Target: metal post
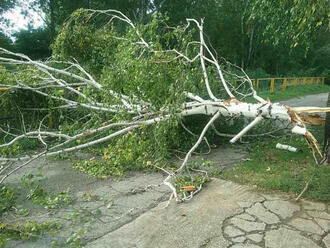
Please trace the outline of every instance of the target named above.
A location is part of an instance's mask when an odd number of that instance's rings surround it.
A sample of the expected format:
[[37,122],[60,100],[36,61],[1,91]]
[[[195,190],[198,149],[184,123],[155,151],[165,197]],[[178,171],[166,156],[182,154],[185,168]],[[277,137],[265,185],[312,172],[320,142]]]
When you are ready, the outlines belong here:
[[287,79],[285,78],[284,77],[283,82],[282,89],[285,90],[287,86]]
[[271,80],[270,88],[270,92],[274,92],[274,88],[275,80],[273,77]]

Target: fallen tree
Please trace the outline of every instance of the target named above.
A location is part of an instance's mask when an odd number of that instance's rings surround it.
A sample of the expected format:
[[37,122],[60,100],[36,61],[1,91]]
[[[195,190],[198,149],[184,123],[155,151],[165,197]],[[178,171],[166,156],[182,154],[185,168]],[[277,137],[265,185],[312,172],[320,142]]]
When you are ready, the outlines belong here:
[[[43,147],[37,154],[16,156],[1,155],[0,184],[16,171],[37,159],[75,151],[113,140],[117,137],[143,135],[148,139],[150,135],[155,135],[152,145],[160,146],[151,152],[160,152],[156,149],[166,150],[170,146],[162,147],[162,137],[173,136],[169,143],[177,138],[173,126],[177,127],[182,119],[192,116],[205,117],[207,121],[191,148],[187,152],[181,166],[172,171],[161,168],[152,162],[146,161],[168,174],[163,183],[171,189],[173,198],[181,201],[189,199],[202,188],[194,188],[189,196],[180,197],[172,181],[183,172],[193,154],[202,142],[207,141],[205,135],[209,129],[215,129],[216,134],[225,137],[232,136],[229,142],[234,143],[265,119],[279,120],[291,124],[293,134],[304,135],[317,162],[316,153],[322,156],[317,141],[305,126],[311,120],[304,115],[330,111],[330,108],[320,108],[308,107],[292,108],[266,100],[258,96],[248,75],[241,69],[223,59],[219,60],[205,40],[203,29],[203,20],[187,19],[187,24],[179,27],[167,27],[162,17],[154,16],[148,24],[136,25],[120,12],[113,10],[77,10],[64,26],[53,47],[54,57],[46,61],[35,61],[26,56],[0,48],[0,64],[10,65],[9,69],[2,69],[1,88],[7,88],[9,92],[26,92],[38,96],[34,106],[20,106],[20,111],[37,111],[41,116],[37,126],[27,125],[21,115],[21,130],[19,134],[11,127],[2,127],[1,132],[10,139],[0,145],[0,148],[10,147],[22,139],[37,139]],[[214,124],[218,119],[226,120],[240,117],[252,119],[252,121],[236,134],[221,133]],[[156,127],[152,132],[145,131],[150,126]],[[244,102],[248,97],[253,98],[253,102]],[[66,121],[67,125],[63,128],[64,119],[71,121]],[[68,127],[76,125],[73,130]],[[190,134],[194,134],[185,127]],[[114,155],[104,154],[109,157]],[[55,129],[54,120],[57,124]]]

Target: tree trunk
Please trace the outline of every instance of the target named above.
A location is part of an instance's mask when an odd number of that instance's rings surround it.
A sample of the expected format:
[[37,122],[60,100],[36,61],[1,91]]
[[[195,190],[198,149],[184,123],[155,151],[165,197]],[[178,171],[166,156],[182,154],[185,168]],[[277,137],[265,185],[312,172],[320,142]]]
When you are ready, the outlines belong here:
[[[183,52],[175,49],[167,50],[155,50],[158,48],[145,40],[138,29],[129,18],[117,10],[85,10],[90,17],[104,15],[111,21],[115,19],[125,22],[136,35],[131,40],[126,37],[115,37],[119,40],[130,41],[133,47],[137,45],[141,54],[135,58],[137,63],[145,53],[152,54],[165,54],[167,59],[163,63],[173,60],[179,60],[187,65],[185,73],[192,73],[188,64],[200,60],[200,68],[197,68],[202,76],[201,82],[204,88],[200,92],[203,97],[184,88],[171,96],[183,98],[175,107],[164,102],[162,107],[154,106],[145,92],[147,84],[126,95],[117,91],[104,86],[104,82],[99,82],[76,61],[72,62],[46,61],[34,61],[25,55],[0,48],[0,64],[8,64],[15,65],[18,70],[26,68],[33,72],[38,84],[31,82],[30,77],[25,81],[25,74],[17,78],[18,71],[13,71],[14,82],[7,84],[0,84],[0,88],[7,88],[11,90],[25,90],[46,97],[54,102],[52,109],[74,110],[78,108],[84,111],[84,118],[97,111],[107,113],[104,123],[97,127],[84,126],[75,134],[62,132],[61,130],[49,130],[43,123],[49,115],[40,120],[39,128],[29,128],[27,131],[23,122],[24,132],[18,135],[2,128],[0,132],[13,138],[6,143],[0,144],[0,148],[13,146],[16,141],[27,139],[37,139],[44,148],[39,154],[21,154],[16,157],[0,155],[0,185],[11,175],[38,158],[52,156],[75,151],[99,144],[142,128],[160,123],[173,117],[200,116],[208,116],[209,121],[204,127],[197,141],[187,153],[181,166],[173,172],[154,166],[168,174],[163,184],[168,186],[172,191],[172,196],[178,200],[186,200],[191,198],[201,187],[189,196],[179,197],[172,181],[183,172],[191,156],[203,140],[206,133],[211,126],[216,130],[213,124],[218,119],[227,120],[238,117],[254,119],[238,133],[233,135],[217,132],[217,135],[233,138],[229,142],[234,143],[264,119],[271,119],[293,124],[292,133],[305,136],[316,162],[316,153],[322,156],[318,143],[311,133],[306,128],[307,121],[303,119],[303,113],[330,112],[330,108],[306,107],[297,107],[293,108],[266,100],[259,96],[253,87],[253,83],[244,70],[228,62],[227,65],[240,70],[243,76],[234,75],[222,69],[215,55],[204,41],[203,19],[199,22],[194,19],[187,19],[187,26],[194,25],[199,33],[199,40],[189,42]],[[200,45],[199,52],[192,58],[188,57],[188,49],[192,43]],[[218,82],[226,96],[213,92],[211,83],[215,78]],[[50,0],[52,27],[55,35],[55,0]],[[235,88],[232,84],[234,80],[225,80],[226,74],[240,82],[240,86]],[[249,96],[253,97],[257,103],[252,103],[240,101]],[[116,114],[126,113],[121,121],[116,120]],[[326,134],[329,140],[330,120],[328,122]],[[49,138],[56,139],[57,142],[49,142]],[[81,90],[81,87],[90,89],[94,91]],[[163,62],[157,56],[157,63]],[[242,24],[242,35],[245,29]],[[41,110],[37,105],[32,107]],[[66,94],[58,94],[60,90]],[[136,79],[139,75],[136,70]],[[112,98],[111,104],[107,101]],[[245,90],[240,92],[240,87]],[[19,162],[18,166],[13,162]]]
[[[324,142],[324,146],[323,150],[325,158],[324,156],[324,162],[330,164],[330,112],[327,112],[326,115],[325,127]],[[328,95],[327,107],[330,107],[330,92]]]
[[250,36],[249,48],[248,57],[247,61],[246,66],[249,66],[250,64],[251,56],[252,58],[253,47],[254,31],[254,26],[251,31]]
[[56,23],[55,16],[55,0],[50,0],[49,2],[50,18],[50,25],[51,39],[52,41],[55,37],[55,31],[56,33],[55,28]]

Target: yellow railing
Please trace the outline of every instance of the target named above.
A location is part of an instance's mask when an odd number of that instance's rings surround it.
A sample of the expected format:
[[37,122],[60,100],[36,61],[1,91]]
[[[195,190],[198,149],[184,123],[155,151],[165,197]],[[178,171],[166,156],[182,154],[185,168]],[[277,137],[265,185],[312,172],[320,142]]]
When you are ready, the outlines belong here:
[[[261,83],[262,81],[266,81],[270,82],[269,89],[270,92],[274,92],[276,87],[280,85],[282,90],[286,90],[287,86],[293,86],[311,84],[317,84],[322,83],[323,86],[326,78],[324,77],[285,77],[283,78],[264,78],[252,79],[253,85],[255,89],[260,89],[261,87]],[[280,81],[280,84],[276,83],[276,82]]]
[[[275,83],[276,79],[281,81],[281,86],[282,90],[286,90],[287,86],[293,86],[311,84],[317,84],[322,83],[323,86],[325,82],[325,77],[285,77],[283,78],[265,78],[251,79],[253,84],[254,88],[258,90],[260,87],[262,81],[269,81],[270,83],[269,91],[274,93],[275,89]],[[0,88],[0,92],[4,92],[8,90],[8,88]],[[237,81],[235,81],[235,86],[237,83]]]

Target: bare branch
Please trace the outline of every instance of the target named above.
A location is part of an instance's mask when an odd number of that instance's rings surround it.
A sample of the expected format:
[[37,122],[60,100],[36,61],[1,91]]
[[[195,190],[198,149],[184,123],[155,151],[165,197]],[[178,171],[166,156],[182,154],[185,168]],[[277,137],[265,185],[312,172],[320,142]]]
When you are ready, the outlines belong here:
[[[302,107],[290,108],[277,103],[273,103],[258,96],[248,75],[240,68],[226,61],[225,70],[204,40],[203,20],[187,19],[186,31],[191,25],[197,28],[199,36],[198,41],[190,41],[182,49],[172,48],[162,50],[144,38],[137,26],[126,16],[118,10],[82,10],[89,13],[89,21],[101,15],[107,17],[106,25],[111,25],[117,21],[125,23],[134,34],[129,37],[112,37],[118,41],[129,42],[133,47],[137,47],[137,61],[148,55],[166,55],[164,59],[155,63],[167,63],[177,61],[190,69],[191,65],[194,70],[199,59],[199,69],[204,81],[202,93],[195,93],[195,88],[188,89],[184,83],[180,89],[174,96],[181,100],[175,106],[165,103],[161,106],[154,107],[150,99],[142,97],[140,87],[137,92],[123,93],[108,88],[107,82],[99,81],[75,59],[71,61],[59,61],[52,58],[46,61],[34,61],[25,55],[0,48],[0,63],[18,65],[19,72],[9,70],[15,83],[1,82],[0,87],[5,88],[10,92],[23,91],[29,91],[47,98],[55,102],[54,106],[24,106],[24,110],[43,111],[58,110],[69,113],[79,113],[80,107],[84,110],[75,121],[90,123],[92,120],[91,116],[104,114],[109,119],[101,120],[104,125],[90,129],[90,125],[84,125],[74,134],[67,134],[49,129],[43,123],[48,115],[44,116],[37,127],[32,128],[24,122],[24,117],[21,112],[21,130],[0,127],[0,131],[5,137],[0,145],[0,148],[9,147],[24,139],[37,139],[43,146],[45,150],[33,155],[26,155],[22,154],[15,157],[7,157],[1,153],[0,161],[5,162],[0,168],[1,184],[11,175],[38,158],[53,156],[64,153],[72,152],[105,142],[147,126],[156,125],[173,117],[181,119],[188,116],[199,115],[209,116],[210,120],[204,127],[200,135],[196,135],[183,125],[184,130],[199,138],[189,150],[179,168],[173,173],[156,165],[152,165],[164,172],[167,176],[163,183],[171,189],[173,197],[178,201],[189,200],[202,189],[202,185],[196,186],[194,190],[180,199],[173,184],[175,177],[182,174],[187,165],[190,158],[203,140],[210,146],[205,135],[211,126],[218,135],[232,138],[231,144],[240,139],[253,127],[265,119],[277,120],[294,125],[292,133],[304,136],[315,158],[317,153],[322,156],[316,139],[308,130],[308,118],[304,118],[301,113],[330,112],[330,108]],[[240,117],[254,120],[244,128],[237,135],[224,133],[214,127],[214,122],[219,118],[228,118],[232,119]],[[212,91],[210,82],[215,79],[219,80],[220,92]],[[249,96],[253,96],[259,103],[242,102]],[[279,129],[261,134],[252,134],[251,137],[270,135]],[[32,75],[33,83],[24,80],[24,73]],[[223,92],[227,94],[227,99],[222,99],[217,95]],[[240,70],[239,75],[226,68],[235,68]],[[21,164],[12,169],[13,162],[20,162],[24,160]],[[68,115],[66,119],[71,120],[76,117]],[[179,84],[180,79],[174,78],[175,84]],[[122,120],[117,118],[118,114],[123,114]],[[236,80],[240,82],[238,86],[231,80]],[[109,96],[108,100],[99,96]],[[132,82],[121,82],[126,85]],[[52,143],[49,138],[57,141]],[[57,95],[56,92],[65,92]],[[91,94],[88,89],[93,89]]]

